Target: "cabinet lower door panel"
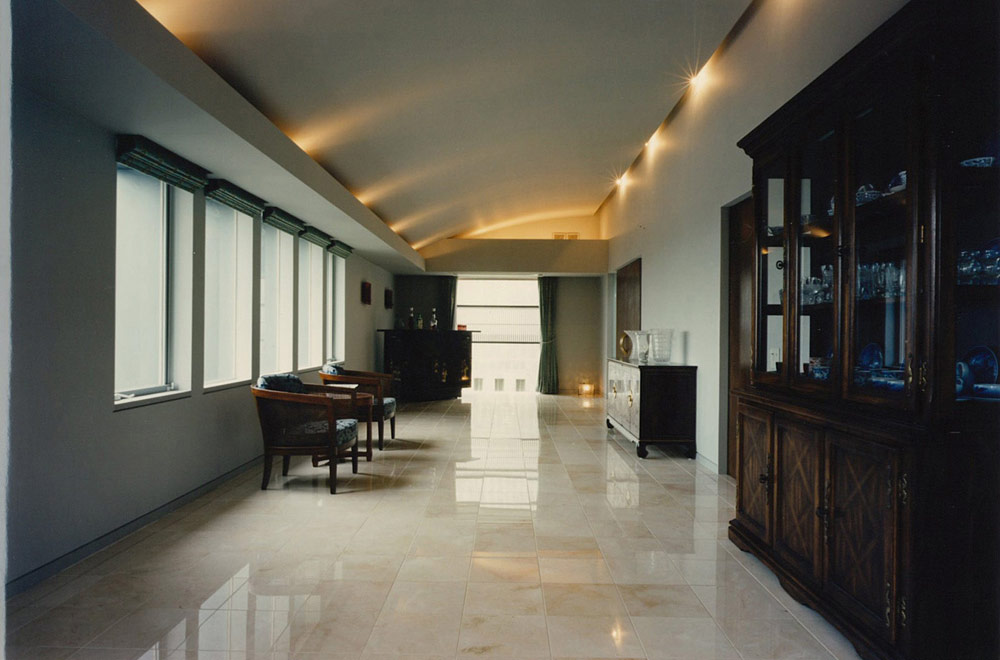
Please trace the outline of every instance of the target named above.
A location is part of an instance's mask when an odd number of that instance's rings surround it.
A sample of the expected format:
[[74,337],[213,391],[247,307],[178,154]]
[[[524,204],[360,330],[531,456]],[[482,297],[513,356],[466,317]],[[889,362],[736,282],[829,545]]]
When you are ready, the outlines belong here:
[[812,582],[818,579],[821,569],[823,495],[821,491],[823,480],[823,431],[815,427],[779,417],[775,423],[776,435],[774,541],[775,550],[786,562],[795,567],[802,577]]
[[770,488],[771,470],[770,447],[771,425],[769,413],[746,406],[741,406],[738,415],[739,472],[737,499],[737,516],[744,525],[763,540],[769,543],[770,525]]
[[895,590],[895,493],[894,486],[896,457],[889,449],[839,433],[829,433],[827,478],[831,489],[831,505],[826,563],[826,589],[830,596],[842,604],[869,629],[891,638],[893,633]]

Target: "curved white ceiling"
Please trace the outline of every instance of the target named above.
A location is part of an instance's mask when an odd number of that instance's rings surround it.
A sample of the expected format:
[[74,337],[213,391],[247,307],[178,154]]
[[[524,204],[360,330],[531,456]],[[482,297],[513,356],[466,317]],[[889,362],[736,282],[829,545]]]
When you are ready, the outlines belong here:
[[367,0],[363,1],[299,0],[140,0],[140,4],[415,247],[498,224],[592,214],[683,92],[686,75],[705,62],[747,6],[750,0]]

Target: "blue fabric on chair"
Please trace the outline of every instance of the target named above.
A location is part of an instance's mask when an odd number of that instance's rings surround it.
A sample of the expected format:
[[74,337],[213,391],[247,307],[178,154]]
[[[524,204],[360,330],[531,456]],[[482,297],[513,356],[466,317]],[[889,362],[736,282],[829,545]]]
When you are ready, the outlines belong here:
[[[280,439],[275,443],[280,446],[313,446],[318,444],[316,436],[325,436],[328,428],[328,423],[324,421],[317,421],[303,424],[287,429]],[[356,419],[339,419],[336,423],[337,428],[336,435],[336,443],[338,447],[348,445],[358,437],[358,424]]]
[[306,390],[301,380],[295,374],[282,373],[284,374],[272,374],[260,376],[257,382],[257,388],[290,393],[305,394]]
[[383,397],[382,401],[383,409],[383,419],[389,419],[395,414],[396,408],[396,399],[393,397]]
[[321,368],[320,372],[333,375],[341,375],[341,368],[338,364],[334,363],[325,363]]

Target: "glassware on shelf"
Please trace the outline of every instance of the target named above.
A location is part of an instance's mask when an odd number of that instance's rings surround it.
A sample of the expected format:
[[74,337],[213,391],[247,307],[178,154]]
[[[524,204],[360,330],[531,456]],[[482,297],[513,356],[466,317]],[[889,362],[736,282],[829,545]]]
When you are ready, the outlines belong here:
[[649,331],[635,330],[624,330],[630,342],[629,347],[626,351],[624,344],[621,346],[628,360],[635,363],[643,364],[647,363],[649,351]]
[[654,329],[649,331],[649,361],[656,363],[669,363],[671,358],[674,329],[662,328],[660,329]]
[[1000,283],[1000,252],[993,250],[985,250],[982,265],[981,276],[984,284],[993,285]]
[[833,290],[833,278],[834,274],[833,265],[821,265],[822,289],[823,302],[832,302]]

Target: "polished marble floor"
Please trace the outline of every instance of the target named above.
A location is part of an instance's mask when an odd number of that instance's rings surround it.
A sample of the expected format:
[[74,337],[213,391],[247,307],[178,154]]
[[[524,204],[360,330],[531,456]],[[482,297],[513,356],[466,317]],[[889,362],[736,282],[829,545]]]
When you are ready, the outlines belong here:
[[382,658],[643,658],[752,660],[858,658],[848,643],[815,613],[791,600],[766,568],[726,540],[726,522],[733,516],[734,482],[678,454],[651,449],[649,459],[637,460],[633,446],[606,428],[600,398],[489,394],[467,399],[408,406],[399,412],[397,437],[355,476],[344,466],[336,495],[329,495],[326,471],[299,460],[284,479],[276,469],[269,491],[259,490],[260,468],[240,476],[7,603],[7,657],[13,660],[280,660]]

